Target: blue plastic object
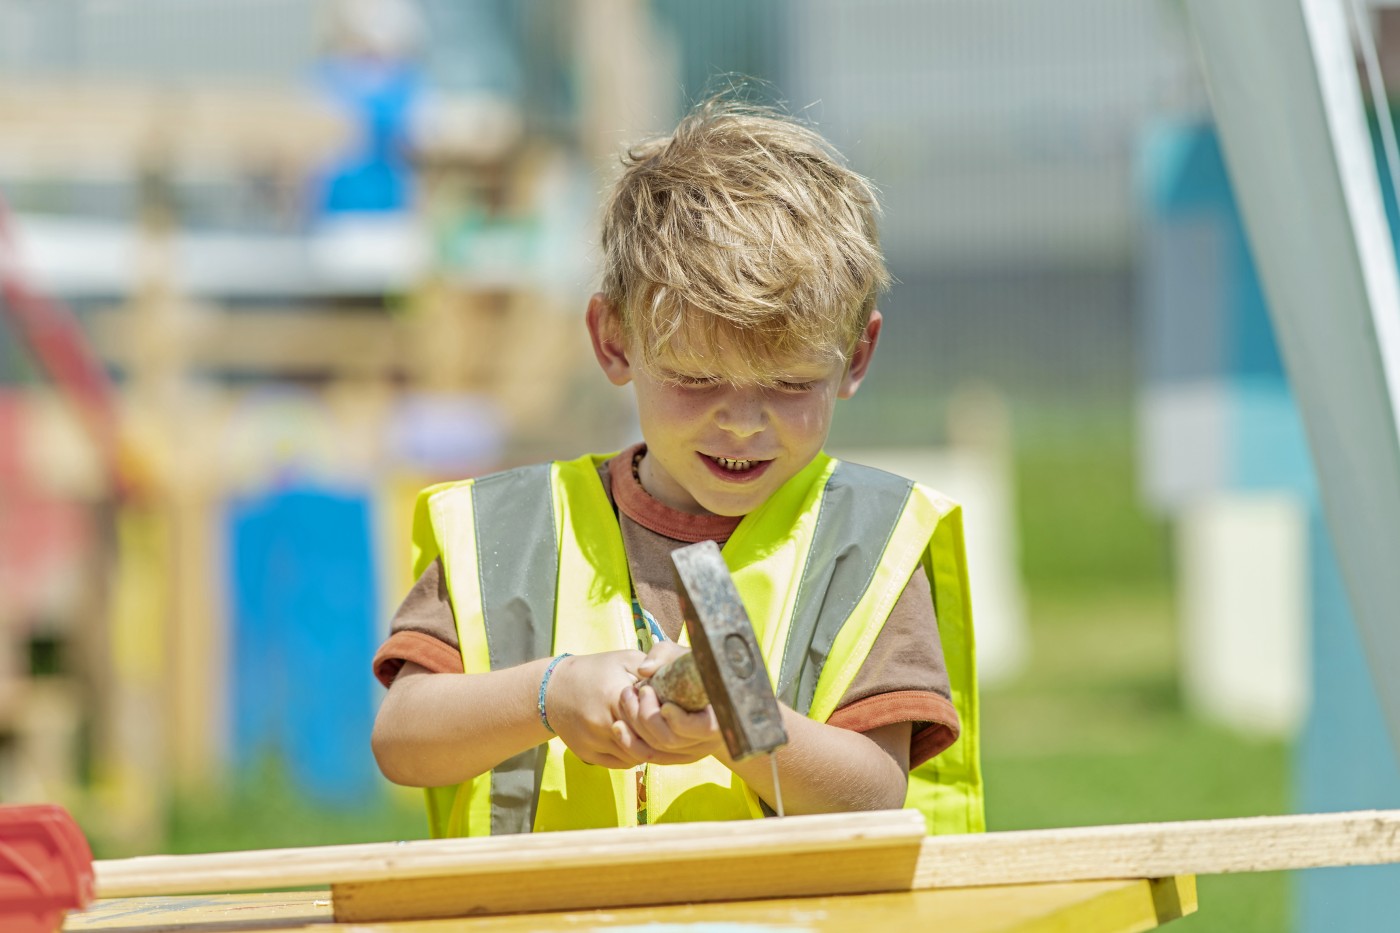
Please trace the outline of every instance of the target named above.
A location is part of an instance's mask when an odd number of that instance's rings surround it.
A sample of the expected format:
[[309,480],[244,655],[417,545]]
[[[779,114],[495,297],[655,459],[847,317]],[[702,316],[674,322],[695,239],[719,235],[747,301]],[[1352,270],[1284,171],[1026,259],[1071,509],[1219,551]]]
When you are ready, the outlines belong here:
[[371,512],[368,496],[301,485],[230,503],[228,528],[233,631],[229,681],[232,685],[233,747],[236,764],[249,768],[269,753],[282,761],[296,784],[319,802],[349,806],[372,798],[380,784],[369,746],[377,688],[369,666],[379,639],[379,602],[371,544]]

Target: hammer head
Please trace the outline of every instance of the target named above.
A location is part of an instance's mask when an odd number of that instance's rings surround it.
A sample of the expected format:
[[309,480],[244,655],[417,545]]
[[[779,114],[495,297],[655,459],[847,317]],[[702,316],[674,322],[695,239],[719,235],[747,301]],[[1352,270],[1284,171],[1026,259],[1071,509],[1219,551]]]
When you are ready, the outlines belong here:
[[772,751],[788,742],[765,664],[750,621],[718,546],[712,541],[704,541],[673,551],[672,556],[683,615],[697,666],[731,756],[737,761]]

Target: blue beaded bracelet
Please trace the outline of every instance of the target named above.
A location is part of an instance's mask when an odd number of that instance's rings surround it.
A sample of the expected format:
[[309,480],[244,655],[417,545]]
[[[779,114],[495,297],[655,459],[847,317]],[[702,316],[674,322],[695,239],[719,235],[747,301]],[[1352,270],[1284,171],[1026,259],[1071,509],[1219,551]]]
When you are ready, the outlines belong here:
[[540,682],[537,707],[540,720],[543,726],[552,733],[554,732],[547,717],[546,708],[546,690],[555,667],[564,659],[573,656],[569,653],[563,653],[553,658],[547,667]]

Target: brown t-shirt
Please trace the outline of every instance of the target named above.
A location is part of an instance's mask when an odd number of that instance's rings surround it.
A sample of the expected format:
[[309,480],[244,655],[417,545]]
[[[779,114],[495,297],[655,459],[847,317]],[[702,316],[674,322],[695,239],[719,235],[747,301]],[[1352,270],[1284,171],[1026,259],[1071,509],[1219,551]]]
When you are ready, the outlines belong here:
[[[871,651],[828,723],[859,732],[905,721],[913,723],[910,754],[911,769],[954,743],[961,729],[950,693],[927,576],[916,569],[872,646]],[[674,588],[669,557],[674,549],[702,540],[714,540],[723,546],[741,519],[737,517],[689,514],[667,507],[644,490],[632,469],[640,444],[604,462],[599,474],[616,508],[638,603],[652,614],[669,639],[678,639],[683,626],[679,597]],[[373,658],[375,676],[388,687],[404,664],[411,661],[433,672],[462,672],[454,614],[439,560],[426,567],[394,616],[390,635]]]

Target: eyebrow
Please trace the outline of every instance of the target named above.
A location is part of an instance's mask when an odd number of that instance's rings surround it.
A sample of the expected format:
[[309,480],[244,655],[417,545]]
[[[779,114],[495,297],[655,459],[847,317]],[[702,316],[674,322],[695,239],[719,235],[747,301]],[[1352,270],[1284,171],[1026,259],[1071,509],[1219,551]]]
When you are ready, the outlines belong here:
[[688,366],[657,362],[653,365],[653,369],[656,374],[663,377],[672,376],[680,376],[688,378],[725,378],[722,373],[706,368]]
[[775,362],[741,379],[731,370],[711,366],[705,357],[692,357],[681,359],[668,355],[655,357],[650,363],[653,373],[662,378],[670,376],[697,379],[717,379],[725,381],[747,383],[801,383],[817,381],[826,377],[831,367],[843,365],[844,360],[813,358]]
[[786,371],[765,373],[755,378],[736,378],[733,374],[721,371],[676,369],[659,366],[655,370],[655,374],[664,381],[670,379],[714,380],[742,385],[765,385],[770,386],[788,384],[793,385],[806,384],[820,381],[830,375],[824,366],[821,372],[798,372]]

